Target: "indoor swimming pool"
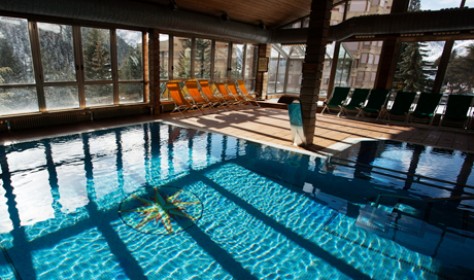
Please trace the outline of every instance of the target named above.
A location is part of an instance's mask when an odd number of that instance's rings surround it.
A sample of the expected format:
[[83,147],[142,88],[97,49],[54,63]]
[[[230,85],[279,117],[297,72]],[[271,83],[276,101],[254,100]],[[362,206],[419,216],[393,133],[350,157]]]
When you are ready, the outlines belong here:
[[[0,146],[0,246],[0,279],[469,279],[474,273],[473,177],[473,155],[454,151],[443,151],[430,147],[418,148],[406,143],[388,142],[360,143],[329,159],[279,149],[224,135],[184,128],[161,122],[152,122]],[[403,148],[394,152],[393,147]]]

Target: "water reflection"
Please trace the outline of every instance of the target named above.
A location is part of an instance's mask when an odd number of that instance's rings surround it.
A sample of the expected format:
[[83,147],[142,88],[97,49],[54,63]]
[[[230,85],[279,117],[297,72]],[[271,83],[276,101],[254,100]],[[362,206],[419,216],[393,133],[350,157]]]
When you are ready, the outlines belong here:
[[[243,154],[243,141],[216,134],[211,134],[182,128],[152,123],[134,127],[89,133],[3,147],[2,174],[4,178],[0,184],[0,212],[5,213],[12,212],[7,208],[8,201],[12,201],[19,216],[20,226],[33,225],[39,222],[57,218],[57,211],[71,214],[93,201],[101,201],[100,207],[111,207],[126,195],[147,184],[159,185],[174,176],[226,160],[231,160]],[[13,229],[12,222],[8,214],[1,215],[0,232],[7,232]],[[5,180],[11,181],[11,193],[6,192]]]

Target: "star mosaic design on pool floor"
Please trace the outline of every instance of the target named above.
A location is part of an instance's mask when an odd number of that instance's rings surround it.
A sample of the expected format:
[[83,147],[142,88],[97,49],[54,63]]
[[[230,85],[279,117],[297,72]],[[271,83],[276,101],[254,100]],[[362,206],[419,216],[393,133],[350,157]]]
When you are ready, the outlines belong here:
[[181,189],[166,187],[168,188],[154,188],[153,194],[149,194],[141,195],[133,194],[128,198],[122,202],[119,211],[120,216],[125,223],[135,229],[144,233],[159,234],[171,234],[193,225],[194,225],[196,220],[200,218],[202,213],[202,202],[193,194]]

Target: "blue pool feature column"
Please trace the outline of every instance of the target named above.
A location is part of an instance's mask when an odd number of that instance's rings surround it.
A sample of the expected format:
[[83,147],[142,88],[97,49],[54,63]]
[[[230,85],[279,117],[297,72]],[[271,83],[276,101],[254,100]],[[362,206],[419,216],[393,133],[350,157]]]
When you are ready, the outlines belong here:
[[313,141],[316,121],[317,103],[319,95],[326,45],[328,41],[328,35],[330,19],[330,14],[332,7],[332,0],[313,0],[311,4],[310,20],[308,30],[308,36],[306,42],[306,49],[305,58],[303,63],[302,78],[300,93],[304,134],[306,138],[306,145],[311,145]]
[[302,111],[301,104],[298,97],[283,95],[278,101],[278,103],[282,103],[287,104],[290,126],[292,137],[293,145],[298,146],[305,146],[307,143],[306,137],[304,132],[302,115]]

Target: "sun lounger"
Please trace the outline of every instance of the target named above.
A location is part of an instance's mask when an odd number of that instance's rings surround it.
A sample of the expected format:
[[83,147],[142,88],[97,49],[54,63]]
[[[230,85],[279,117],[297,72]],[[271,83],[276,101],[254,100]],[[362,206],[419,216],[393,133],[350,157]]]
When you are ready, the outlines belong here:
[[346,114],[349,112],[358,112],[358,108],[360,108],[365,102],[370,91],[370,89],[368,89],[356,88],[351,95],[349,103],[340,105],[340,110],[337,116],[341,116],[342,114]]
[[338,111],[339,113],[340,107],[347,98],[348,95],[350,91],[350,87],[335,87],[332,95],[330,99],[325,102],[322,110],[321,113],[322,115],[326,110],[329,112],[333,109]]
[[403,116],[406,123],[408,120],[408,116],[413,102],[416,95],[416,92],[410,92],[400,91],[396,93],[396,96],[394,102],[392,105],[391,109],[386,109],[386,106],[382,111],[380,117],[384,117],[390,120],[392,115],[393,116]]
[[466,129],[468,124],[469,120],[468,114],[471,109],[474,97],[474,95],[464,95],[466,94],[459,95],[455,95],[451,94],[453,95],[449,95],[445,108],[444,113],[441,117],[439,124],[439,126],[444,125],[447,123],[455,123],[460,124],[462,128]]
[[169,97],[173,100],[175,106],[172,112],[172,113],[177,111],[181,113],[187,110],[194,109],[199,109],[196,105],[187,100],[182,93],[179,83],[181,82],[179,81],[168,81],[166,85],[166,86],[168,90]]
[[443,94],[422,92],[417,102],[416,107],[414,111],[410,113],[408,117],[409,121],[413,121],[415,119],[428,119],[431,126],[435,113],[440,101]]

